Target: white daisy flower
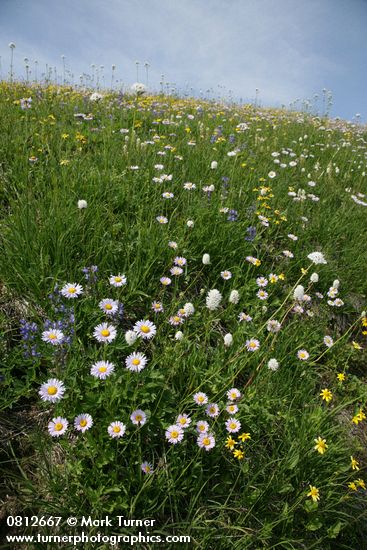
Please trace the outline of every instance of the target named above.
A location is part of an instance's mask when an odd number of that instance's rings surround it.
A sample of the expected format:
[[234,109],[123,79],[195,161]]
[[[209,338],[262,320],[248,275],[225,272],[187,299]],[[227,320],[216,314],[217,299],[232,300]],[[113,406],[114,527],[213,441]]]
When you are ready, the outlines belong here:
[[169,241],[168,244],[169,247],[173,249],[177,249],[178,245],[177,242],[173,241]]
[[252,321],[252,317],[244,312],[241,312],[238,316],[239,323],[240,322],[250,322]]
[[124,275],[119,274],[115,276],[113,275],[109,278],[109,282],[112,286],[117,287],[121,287],[127,284],[127,279],[125,275]]
[[227,391],[227,396],[230,401],[234,401],[241,398],[241,392],[236,388],[231,388],[231,389]]
[[237,405],[233,403],[226,405],[226,411],[231,414],[236,414],[238,411],[239,410]]
[[196,431],[200,433],[207,433],[209,429],[209,425],[208,422],[204,421],[198,421],[196,425]]
[[103,299],[103,300],[99,302],[99,308],[103,311],[108,315],[112,315],[116,313],[118,309],[119,303],[118,301],[110,299]]
[[164,192],[163,194],[162,192],[162,197],[166,199],[170,199],[174,197],[174,194],[171,192]]
[[62,399],[65,392],[65,387],[62,381],[57,379],[53,378],[46,382],[41,385],[39,392],[40,397],[44,401],[55,403]]
[[186,265],[187,263],[187,259],[183,257],[175,257],[174,260],[175,265],[180,266],[180,267]]
[[83,433],[92,427],[93,423],[93,420],[91,415],[86,413],[85,413],[78,415],[74,420],[74,425],[75,429],[82,432]]
[[125,360],[126,368],[132,372],[138,372],[142,371],[145,367],[147,363],[147,357],[142,353],[138,352],[134,352],[128,356]]
[[50,329],[52,330],[47,330],[42,332],[42,340],[49,343],[53,345],[61,345],[64,339],[64,335],[62,331],[57,329]]
[[81,294],[83,293],[83,288],[81,285],[74,283],[68,283],[61,289],[61,293],[64,297],[69,298],[76,298]]
[[162,224],[166,224],[168,223],[168,219],[164,216],[157,216],[156,219],[158,222],[158,223]]
[[48,431],[52,437],[58,437],[62,435],[66,432],[68,425],[68,421],[64,418],[59,416],[54,418],[49,422],[48,427]]
[[276,333],[280,331],[281,327],[281,323],[279,321],[275,320],[269,320],[267,324],[267,330],[272,333]]
[[208,405],[205,410],[206,413],[209,417],[214,418],[218,416],[220,411],[218,405],[214,403],[212,403]]
[[221,272],[221,276],[224,280],[228,280],[232,278],[232,273],[230,271],[226,270]]
[[121,438],[125,434],[126,428],[126,427],[122,422],[118,421],[114,421],[108,426],[107,430],[109,435],[113,438]]
[[184,437],[184,433],[183,429],[179,426],[175,425],[170,425],[165,432],[165,436],[169,443],[176,444],[182,441],[183,437]]
[[199,392],[194,394],[193,398],[196,404],[201,406],[208,403],[208,398],[206,394],[202,392]]
[[172,282],[170,278],[168,277],[162,277],[161,276],[160,281],[163,286],[169,286],[171,283]]
[[247,351],[253,352],[259,349],[260,345],[260,342],[256,339],[250,339],[245,342],[246,347]]
[[233,417],[231,417],[225,422],[226,430],[230,433],[236,433],[241,429],[241,425],[240,421]]
[[183,269],[182,268],[177,266],[173,266],[170,270],[171,275],[175,276],[179,276],[183,273]]
[[257,293],[256,292],[257,297],[261,300],[266,300],[268,298],[268,294],[265,290],[259,289]]
[[201,448],[205,449],[207,452],[215,446],[215,439],[213,435],[209,433],[203,433],[198,436],[197,441],[197,445]]
[[334,343],[333,338],[327,335],[323,338],[324,343],[328,348],[332,347],[332,346]]
[[146,474],[153,474],[154,472],[153,465],[150,463],[146,461],[141,464],[141,470]]
[[297,357],[301,360],[307,360],[309,358],[309,354],[306,350],[302,349],[297,352]]
[[183,184],[184,189],[188,190],[192,190],[196,188],[196,185],[194,183],[190,182],[187,182]]
[[153,338],[156,333],[156,327],[151,321],[147,320],[140,320],[134,325],[133,330],[143,339],[149,339]]
[[117,334],[116,328],[112,325],[110,325],[107,323],[103,323],[96,326],[93,333],[94,338],[99,342],[105,343],[109,343],[115,339]]
[[258,277],[256,280],[257,285],[260,287],[266,287],[268,283],[268,280],[264,277]]
[[191,423],[191,421],[190,417],[186,414],[180,414],[182,415],[178,415],[177,420],[176,418],[175,424],[179,426],[184,429],[188,427]]
[[283,250],[282,252],[284,256],[290,258],[294,258],[294,254],[291,251],[287,250]]
[[130,417],[131,420],[134,425],[143,426],[146,422],[146,417],[147,419],[145,412],[139,409],[138,409],[134,411],[133,412]]
[[114,364],[108,361],[98,361],[92,365],[90,372],[91,375],[95,377],[103,380],[113,373],[115,368]]

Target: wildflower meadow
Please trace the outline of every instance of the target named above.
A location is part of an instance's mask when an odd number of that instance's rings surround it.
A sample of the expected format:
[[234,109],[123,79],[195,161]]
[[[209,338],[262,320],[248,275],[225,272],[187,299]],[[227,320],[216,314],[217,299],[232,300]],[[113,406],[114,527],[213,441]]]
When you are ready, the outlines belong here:
[[[141,527],[129,527],[129,535],[140,530],[148,536],[137,548],[268,549],[366,549],[367,527],[366,487],[367,399],[366,374],[367,322],[366,304],[367,127],[303,111],[271,109],[148,92],[142,83],[123,93],[72,86],[9,81],[0,83],[0,161],[1,231],[0,294],[2,517],[117,517],[155,520],[149,536],[186,536],[188,542],[156,544]],[[108,542],[84,543],[80,548],[128,548],[122,539]],[[3,533],[32,533],[36,529],[22,521],[4,527]],[[88,526],[88,533],[123,534],[120,526]],[[51,523],[42,527],[42,534],[73,533]],[[74,547],[46,544],[41,548]]]

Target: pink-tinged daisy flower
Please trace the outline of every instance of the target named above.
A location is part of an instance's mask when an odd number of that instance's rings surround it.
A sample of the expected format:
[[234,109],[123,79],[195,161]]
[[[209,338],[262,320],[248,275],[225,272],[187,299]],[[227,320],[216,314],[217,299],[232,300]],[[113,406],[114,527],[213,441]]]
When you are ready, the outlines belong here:
[[172,199],[174,196],[175,195],[171,192],[164,192],[163,194],[162,192],[162,197],[166,199]]
[[124,436],[126,429],[126,427],[122,422],[118,421],[114,421],[116,422],[112,422],[108,427],[107,430],[109,434],[112,438],[120,438]]
[[250,322],[252,321],[252,317],[244,312],[241,312],[238,316],[239,323],[240,322]]
[[187,190],[192,190],[196,188],[196,185],[194,183],[190,182],[187,182],[183,184],[184,189]]
[[171,316],[169,319],[169,323],[173,326],[177,326],[181,324],[183,324],[184,320],[182,317],[183,316],[176,315],[175,316]]
[[241,429],[241,425],[240,421],[233,417],[231,417],[225,422],[226,430],[230,433],[236,433]]
[[258,350],[260,346],[260,342],[256,339],[250,339],[245,342],[246,347],[247,351],[254,352]]
[[186,258],[182,257],[175,257],[174,260],[174,264],[181,267],[185,265],[186,265],[187,261]]
[[172,281],[171,280],[169,277],[162,277],[161,276],[160,281],[163,286],[167,286],[171,284]]
[[198,421],[196,425],[196,431],[200,433],[207,433],[209,430],[209,426],[208,422],[204,421]]
[[258,277],[256,280],[257,285],[260,287],[266,287],[268,283],[268,280],[264,277]]
[[257,297],[261,300],[266,300],[268,298],[268,294],[265,290],[259,289],[257,293]]
[[178,276],[182,274],[183,273],[183,269],[182,268],[177,266],[173,266],[170,270],[171,275],[176,276]]
[[149,339],[153,338],[156,333],[156,327],[151,321],[147,320],[140,320],[134,325],[133,330],[143,339]]
[[146,474],[153,474],[154,472],[153,465],[150,463],[146,461],[141,464],[141,470]]
[[157,216],[156,219],[157,220],[159,224],[166,224],[168,223],[168,219],[164,216]]
[[226,270],[221,272],[221,276],[224,280],[228,280],[232,278],[232,273],[230,271]]
[[94,338],[99,342],[104,343],[109,343],[115,339],[117,334],[116,328],[112,325],[110,325],[106,323],[103,323],[96,326],[93,333]]
[[165,436],[169,443],[176,444],[182,441],[183,437],[184,437],[184,433],[183,429],[179,426],[175,425],[170,425],[165,432]]
[[205,449],[207,452],[215,446],[215,439],[213,435],[209,433],[203,433],[198,436],[197,441],[197,445],[201,448]]
[[202,392],[199,392],[194,394],[193,398],[196,404],[201,406],[208,403],[208,398],[206,394]]
[[238,411],[239,410],[237,405],[235,404],[230,404],[226,406],[226,411],[231,414],[236,414]]
[[42,400],[54,403],[58,402],[62,399],[65,392],[65,387],[62,381],[57,379],[53,378],[42,384],[40,389],[39,394]]
[[191,423],[191,421],[190,417],[186,414],[180,414],[182,415],[178,415],[177,420],[176,418],[175,424],[179,426],[184,429],[188,427]]
[[91,415],[86,413],[84,414],[85,413],[78,415],[74,420],[74,425],[75,429],[83,433],[92,427],[93,423],[93,420]]
[[142,371],[145,367],[147,363],[147,359],[145,355],[142,353],[136,352],[134,352],[128,356],[125,361],[126,367],[126,368],[132,372],[138,372]]
[[68,283],[61,289],[61,293],[64,297],[69,298],[76,298],[81,294],[83,293],[83,289],[81,285],[74,283]]
[[273,320],[269,320],[267,324],[267,330],[272,333],[276,333],[280,331],[281,327],[281,323],[279,321],[272,319]]
[[91,375],[97,378],[104,380],[114,372],[114,364],[108,361],[98,361],[92,365],[90,372]]
[[109,282],[112,286],[117,287],[121,287],[127,284],[127,279],[125,275],[124,275],[119,274],[115,276],[113,275],[109,278]]
[[52,437],[58,437],[62,435],[66,432],[68,425],[68,421],[64,418],[59,416],[54,418],[49,422],[48,427],[48,431]]
[[152,306],[151,306],[153,311],[157,313],[163,312],[164,310],[163,306],[161,302],[152,302]]
[[139,409],[138,409],[134,411],[133,412],[130,417],[131,420],[134,425],[143,426],[146,422],[146,417],[147,419],[145,412]]
[[42,332],[42,340],[49,343],[53,345],[61,345],[64,339],[64,335],[63,332],[57,329],[50,329],[52,330],[47,330]]
[[219,408],[217,404],[213,403],[207,406],[205,410],[206,413],[209,417],[214,418],[218,416],[219,414]]
[[302,349],[297,352],[297,357],[301,360],[307,360],[309,358],[309,354],[306,350]]
[[118,309],[119,302],[115,300],[109,299],[105,299],[99,302],[99,308],[103,311],[108,315],[112,315],[116,313]]
[[231,389],[227,391],[227,396],[230,401],[235,401],[241,398],[241,392],[236,388],[231,388]]
[[168,244],[169,247],[173,249],[177,249],[178,245],[177,242],[173,241],[169,241]]

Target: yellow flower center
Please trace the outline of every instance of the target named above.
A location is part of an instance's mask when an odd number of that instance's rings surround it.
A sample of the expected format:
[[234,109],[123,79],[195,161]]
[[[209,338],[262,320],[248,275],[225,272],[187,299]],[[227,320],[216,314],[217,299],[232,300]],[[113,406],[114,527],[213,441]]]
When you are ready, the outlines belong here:
[[204,397],[202,396],[200,396],[197,398],[200,403],[204,401]]
[[87,420],[83,419],[81,419],[79,424],[81,427],[85,427],[87,424]]
[[70,287],[68,290],[68,291],[70,294],[74,294],[76,292],[76,288],[74,287]]
[[236,423],[232,422],[230,425],[231,430],[232,429],[235,429],[237,427]]
[[105,309],[108,310],[112,310],[112,305],[108,303],[108,304],[105,305]]
[[173,317],[174,322],[179,322],[180,321],[180,317],[178,316],[174,316],[174,319]]
[[48,334],[50,335],[48,336],[50,340],[52,340],[57,339],[57,335],[54,333],[50,333],[52,334]]
[[205,432],[205,426],[204,425],[200,425],[199,428],[200,431]]
[[114,279],[116,283],[118,283],[122,281],[122,278],[120,277],[115,277]]
[[203,441],[203,445],[208,446],[210,443],[210,439],[208,438],[204,438]]
[[50,395],[55,395],[57,392],[58,391],[56,386],[51,386],[47,389],[47,393]]
[[181,418],[179,421],[181,425],[185,425],[186,423],[186,419],[185,418]]
[[179,434],[179,432],[175,430],[171,432],[171,437],[174,438],[178,438]]
[[99,368],[99,372],[103,373],[107,371],[107,367],[105,366],[100,366]]
[[63,427],[63,424],[59,422],[60,423],[56,423],[54,426],[54,430],[57,431],[61,431]]
[[138,414],[138,415],[135,416],[135,420],[138,422],[141,422],[143,418],[142,416]]
[[150,327],[146,325],[142,325],[140,328],[141,331],[145,334],[149,333],[151,329],[150,328]]
[[139,359],[135,358],[132,360],[132,364],[136,366],[139,365],[140,365],[141,361]]
[[253,349],[256,348],[256,343],[254,342],[250,342],[249,346]]
[[120,426],[114,426],[113,428],[113,432],[116,433],[120,433],[121,429]]
[[110,331],[108,329],[104,329],[101,331],[101,335],[104,337],[108,337],[110,335]]

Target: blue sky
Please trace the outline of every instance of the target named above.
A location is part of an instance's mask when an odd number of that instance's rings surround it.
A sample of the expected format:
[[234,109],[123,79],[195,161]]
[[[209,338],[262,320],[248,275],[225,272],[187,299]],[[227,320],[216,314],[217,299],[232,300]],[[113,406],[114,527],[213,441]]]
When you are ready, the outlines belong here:
[[318,103],[321,107],[323,89],[331,90],[333,95],[332,115],[351,120],[356,113],[361,113],[363,121],[367,120],[367,0],[57,0],[0,0],[0,54],[3,79],[8,74],[10,57],[9,42],[15,42],[14,65],[17,76],[25,76],[24,57],[28,58],[34,76],[34,60],[38,61],[38,74],[45,71],[46,63],[62,74],[61,55],[65,55],[66,65],[77,81],[82,73],[92,73],[91,64],[103,65],[106,85],[111,82],[111,65],[116,64],[115,78],[129,86],[136,81],[136,59],[139,63],[139,80],[145,82],[144,62],[149,62],[149,81],[152,88],[159,89],[162,73],[166,82],[173,83],[181,92],[210,93],[212,97],[228,97],[231,89],[233,98],[251,100],[259,89],[259,101],[264,105],[287,105],[297,99],[313,99],[314,93],[319,95]]

